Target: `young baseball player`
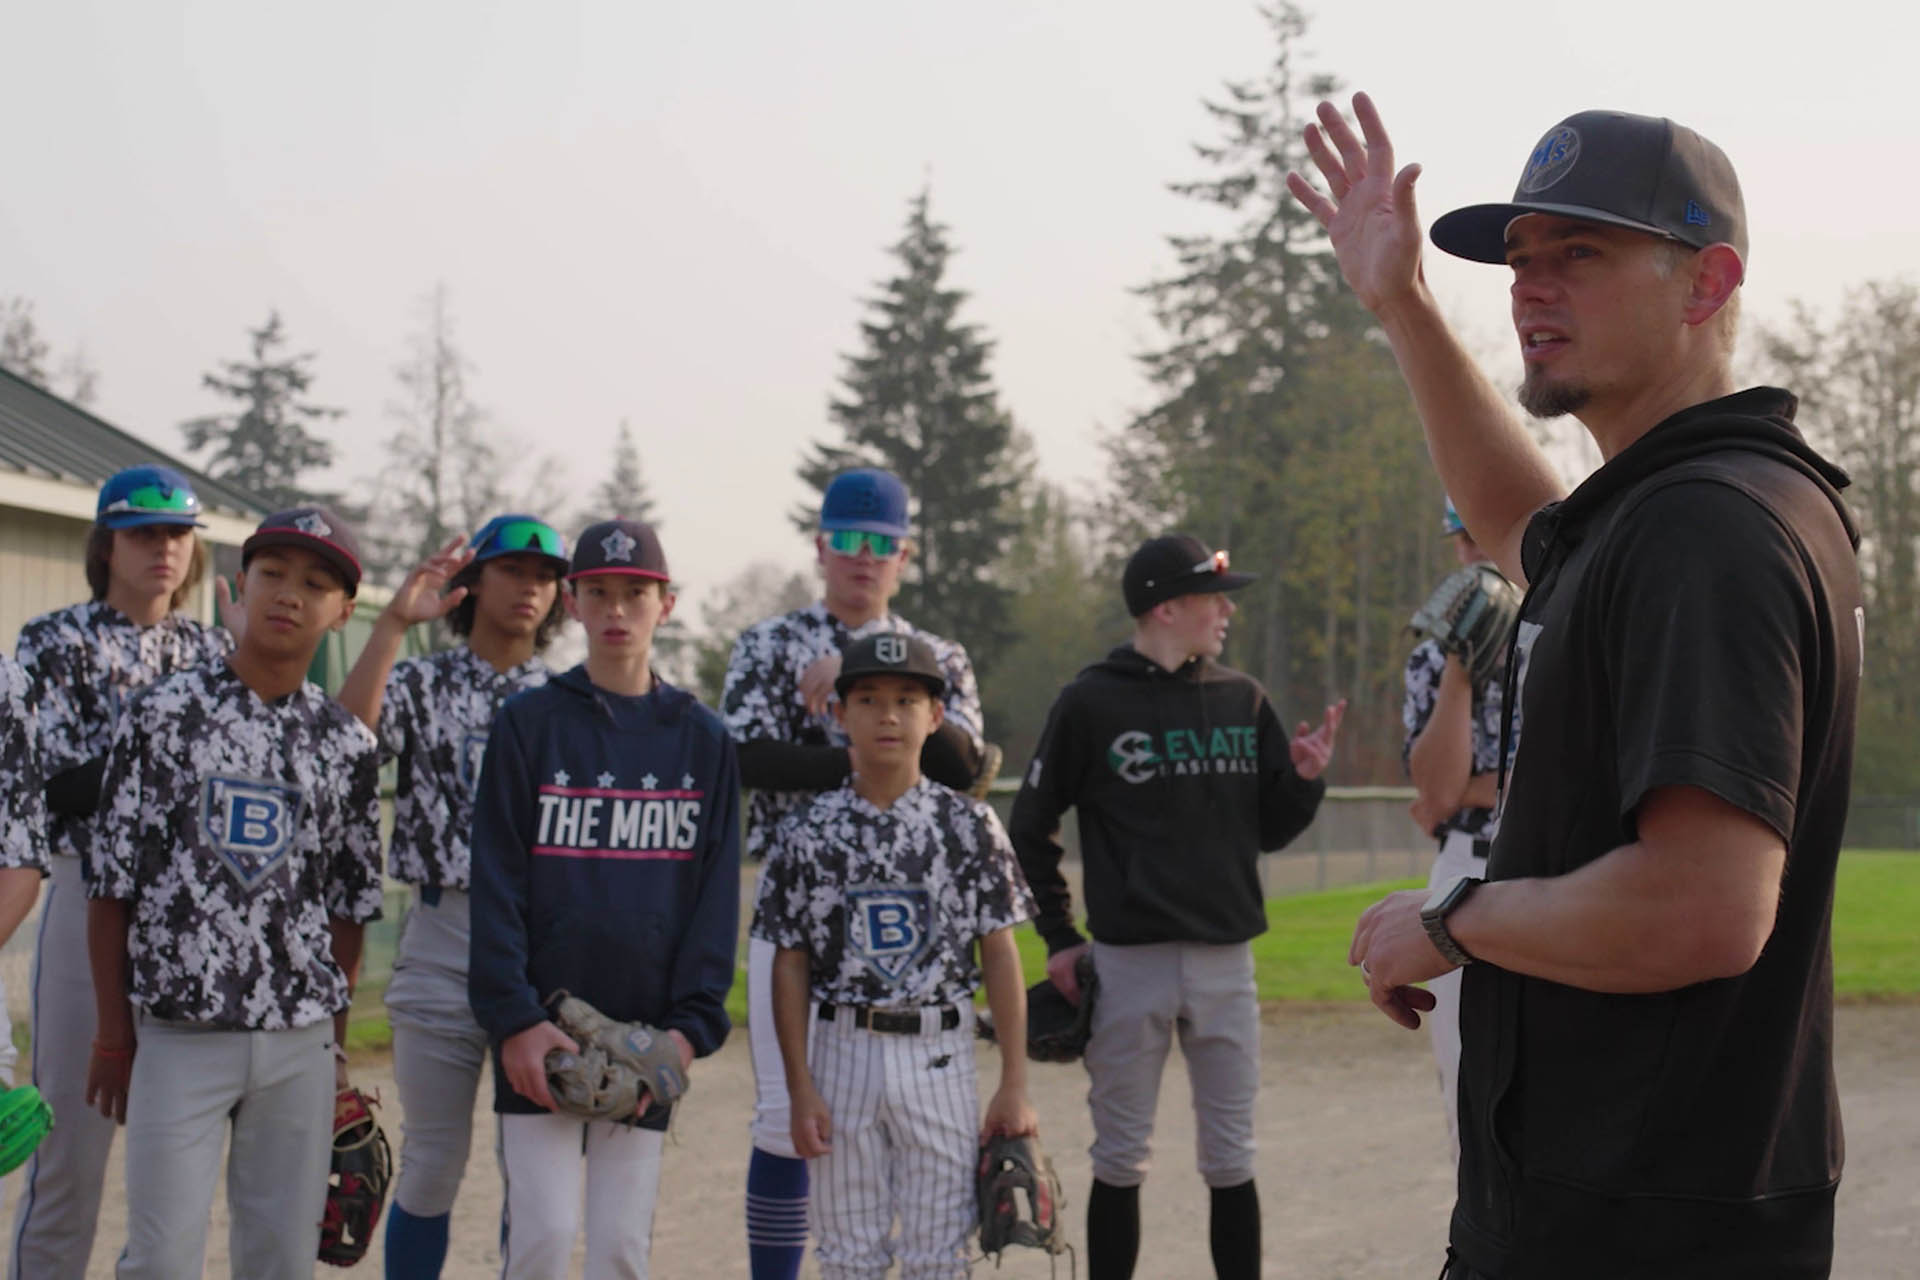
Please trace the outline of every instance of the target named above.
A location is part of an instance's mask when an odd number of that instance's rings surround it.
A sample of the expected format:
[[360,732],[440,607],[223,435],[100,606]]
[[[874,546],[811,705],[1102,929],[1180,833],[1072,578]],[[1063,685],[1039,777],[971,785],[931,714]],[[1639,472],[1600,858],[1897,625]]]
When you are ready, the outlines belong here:
[[[466,546],[457,540],[413,570],[382,614],[338,698],[378,735],[383,754],[398,761],[389,874],[416,887],[385,998],[393,1031],[394,1068],[403,1114],[399,1173],[385,1237],[385,1273],[396,1280],[439,1276],[447,1254],[452,1210],[469,1152],[473,1105],[488,1046],[468,999],[470,835],[475,782],[495,714],[508,696],[546,683],[548,671],[539,655],[566,618],[558,582],[569,566],[565,541],[553,527],[528,515],[510,514],[492,518]],[[445,616],[464,645],[394,664],[408,627]]]
[[[1404,680],[1404,759],[1417,794],[1410,811],[1417,825],[1438,841],[1438,853],[1430,871],[1429,889],[1436,889],[1462,878],[1485,879],[1501,765],[1502,722],[1507,720],[1503,669],[1475,686],[1460,656],[1443,652],[1438,641],[1424,637],[1409,654]],[[1436,1003],[1427,1018],[1440,1086],[1450,1149],[1458,1157],[1459,971],[1455,970],[1426,983]],[[1444,508],[1442,528],[1453,540],[1462,567],[1490,560],[1464,527],[1450,500]],[[1518,740],[1518,714],[1507,731],[1509,762]]]
[[1077,809],[1089,932],[1100,989],[1085,1057],[1095,1135],[1087,1216],[1089,1272],[1093,1280],[1121,1280],[1132,1275],[1139,1244],[1139,1188],[1146,1174],[1161,1075],[1176,1027],[1191,1079],[1199,1136],[1199,1170],[1211,1190],[1210,1246],[1215,1273],[1225,1280],[1259,1275],[1260,1219],[1254,1176],[1253,1108],[1259,1083],[1258,1010],[1249,940],[1267,928],[1256,858],[1291,841],[1315,816],[1344,703],[1329,707],[1318,730],[1301,723],[1290,741],[1265,690],[1254,679],[1218,663],[1235,606],[1230,594],[1254,581],[1196,538],[1176,533],[1146,541],[1126,563],[1122,589],[1135,634],[1064,688],[1053,707],[1013,810],[1010,834],[1038,903],[1036,928],[1049,947],[1048,977],[1071,999],[1079,998],[1073,964],[1089,946],[1075,925],[1056,831],[1065,809]]
[[[1037,1124],[1026,1094],[1025,993],[1012,927],[1030,915],[1031,901],[1003,830],[988,805],[924,778],[919,765],[925,740],[941,724],[946,678],[930,646],[913,637],[881,633],[853,642],[836,677],[836,717],[848,736],[854,771],[846,785],[820,795],[784,821],[760,883],[753,934],[775,945],[774,1012],[791,1105],[793,1147],[812,1162],[817,1259],[823,1280],[879,1278],[897,1258],[903,1277],[935,1280],[967,1276],[969,1237],[977,1221],[973,1167],[982,1134],[1031,1135]],[[983,973],[1002,1051],[1001,1080],[982,1120],[976,1090],[971,999]]]
[[128,1239],[116,1272],[122,1279],[199,1276],[223,1144],[230,1144],[227,1177],[233,1275],[311,1278],[327,1190],[338,1050],[365,923],[381,911],[378,761],[373,735],[305,676],[322,639],[349,619],[361,573],[355,538],[337,515],[304,506],[268,517],[243,546],[240,598],[247,622],[232,657],[158,680],[129,703],[116,732],[105,776],[107,823],[82,848],[90,903],[88,922],[98,1020],[86,1090],[87,1102],[126,1125]]
[[[921,769],[934,781],[965,790],[988,765],[980,701],[970,660],[960,645],[920,630],[889,610],[911,552],[908,491],[899,478],[886,471],[858,468],[837,475],[824,493],[815,548],[824,588],[819,602],[763,621],[742,633],[730,657],[721,711],[738,746],[742,783],[749,791],[746,847],[749,857],[766,858],[779,820],[846,781],[851,769],[847,737],[829,708],[844,646],[856,638],[879,633],[918,636],[933,650],[945,681],[942,718],[922,750]],[[785,1078],[773,1028],[770,979],[774,947],[758,938],[749,941],[748,974],[749,1031],[757,1085],[746,1201],[749,1250],[753,1280],[797,1280],[807,1238],[808,1166],[793,1150]]]
[[588,527],[576,544],[569,577],[569,609],[587,632],[587,662],[507,701],[495,720],[485,753],[472,827],[472,923],[469,988],[474,1013],[495,1049],[495,1096],[505,1200],[500,1236],[505,1280],[564,1277],[581,1218],[580,1167],[585,1155],[586,1280],[646,1276],[667,1106],[648,1106],[630,1123],[591,1122],[554,1112],[544,1064],[550,1050],[579,1048],[550,1020],[549,1001],[564,990],[612,1019],[663,1028],[680,1050],[683,1067],[720,1047],[730,1027],[723,1003],[734,977],[739,890],[738,777],[732,742],[717,717],[650,670],[652,636],[673,607],[667,563],[654,530],[638,521],[614,520]]
[[[48,873],[44,779],[39,759],[38,728],[30,699],[30,685],[25,672],[11,659],[0,654],[0,946],[10,939],[37,899],[42,878]],[[0,1086],[13,1087],[18,1054],[13,1045],[4,987],[0,984]]]
[[89,1046],[95,1032],[94,995],[86,943],[86,908],[79,856],[81,841],[101,829],[101,778],[117,715],[129,697],[163,675],[224,660],[233,643],[226,630],[206,627],[184,613],[204,572],[207,554],[197,535],[200,506],[186,478],[166,467],[140,466],[121,471],[103,484],[84,553],[90,600],[32,619],[21,629],[16,654],[30,681],[46,787],[52,872],[37,936],[33,973],[31,1073],[60,1120],[28,1163],[16,1211],[9,1269],[13,1280],[82,1280],[88,1267],[103,1179],[116,1127],[83,1105]]

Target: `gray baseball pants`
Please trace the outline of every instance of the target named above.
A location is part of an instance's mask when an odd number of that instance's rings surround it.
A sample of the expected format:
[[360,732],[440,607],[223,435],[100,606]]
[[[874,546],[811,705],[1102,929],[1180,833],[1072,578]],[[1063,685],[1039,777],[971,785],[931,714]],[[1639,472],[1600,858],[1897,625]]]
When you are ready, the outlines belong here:
[[402,1134],[395,1202],[414,1217],[436,1217],[452,1211],[470,1152],[473,1112],[482,1071],[488,1057],[488,1039],[474,1018],[468,998],[470,899],[464,891],[421,890],[403,925],[391,980],[385,996],[393,1031],[394,1070],[401,1106]]
[[86,897],[80,859],[58,854],[51,858],[51,876],[44,889],[32,976],[31,1023],[31,1078],[59,1118],[25,1167],[15,1216],[8,1271],[13,1280],[84,1280],[94,1240],[96,1220],[116,1124],[85,1104],[84,1096],[96,1016],[86,937]]
[[330,1171],[334,1084],[331,1022],[279,1031],[222,1031],[142,1019],[128,1105],[126,1148],[128,1239],[115,1273],[119,1280],[180,1280],[203,1273],[206,1235],[224,1141],[231,1138],[227,1165],[231,1274],[251,1280],[312,1280]]
[[1113,1187],[1138,1186],[1150,1167],[1152,1134],[1163,1069],[1176,1033],[1189,1071],[1196,1121],[1198,1169],[1209,1188],[1233,1187],[1253,1179],[1255,1172],[1254,1109],[1259,1083],[1259,1016],[1250,946],[1180,943],[1116,946],[1095,942],[1092,947],[1100,984],[1085,1061],[1095,1138],[1090,1151],[1095,1178]]

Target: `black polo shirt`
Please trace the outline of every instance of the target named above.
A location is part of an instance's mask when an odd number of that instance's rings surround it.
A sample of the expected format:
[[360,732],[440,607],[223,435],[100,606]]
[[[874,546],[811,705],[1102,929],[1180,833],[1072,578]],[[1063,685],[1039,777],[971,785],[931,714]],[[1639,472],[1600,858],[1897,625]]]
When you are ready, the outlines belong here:
[[1529,524],[1522,555],[1530,587],[1516,641],[1515,696],[1526,722],[1489,866],[1490,880],[1564,875],[1637,838],[1635,811],[1653,789],[1697,786],[1765,821],[1786,839],[1788,854],[1777,924],[1758,962],[1744,975],[1650,995],[1601,994],[1476,964],[1464,971],[1462,1019],[1460,1198],[1452,1222],[1452,1245],[1474,1267],[1500,1279],[1826,1277],[1843,1143],[1831,1062],[1832,983],[1829,933],[1835,868],[1846,812],[1864,629],[1853,529],[1837,496],[1847,477],[1813,453],[1793,425],[1794,397],[1763,387],[1690,408],[1660,424]]

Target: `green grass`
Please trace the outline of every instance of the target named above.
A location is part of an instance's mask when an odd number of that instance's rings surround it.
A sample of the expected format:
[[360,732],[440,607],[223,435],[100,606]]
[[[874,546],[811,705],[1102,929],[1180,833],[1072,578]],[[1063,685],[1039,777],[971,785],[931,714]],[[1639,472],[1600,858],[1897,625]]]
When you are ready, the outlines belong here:
[[1843,999],[1899,999],[1920,996],[1920,854],[1901,851],[1853,851],[1842,855],[1836,889],[1833,944],[1836,994]]
[[[1920,998],[1920,853],[1893,851],[1848,851],[1840,860],[1834,922],[1835,989],[1842,1001]],[[1355,921],[1365,907],[1389,890],[1419,886],[1419,881],[1404,880],[1273,899],[1266,904],[1270,930],[1253,941],[1259,996],[1263,1003],[1365,1003],[1366,991],[1344,959]],[[349,1049],[385,1048],[391,1040],[380,999],[381,984],[368,981],[357,996]],[[1015,933],[1030,983],[1045,975],[1045,947],[1031,928]],[[737,1027],[746,1024],[744,945],[737,977],[726,1006]]]

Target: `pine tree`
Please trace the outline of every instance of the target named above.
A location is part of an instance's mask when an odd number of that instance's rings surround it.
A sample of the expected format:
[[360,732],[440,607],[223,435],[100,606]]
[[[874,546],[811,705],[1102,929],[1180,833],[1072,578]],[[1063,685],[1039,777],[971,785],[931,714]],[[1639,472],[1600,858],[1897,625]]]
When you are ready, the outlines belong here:
[[301,480],[308,473],[332,463],[332,443],[313,430],[342,416],[342,410],[312,403],[306,399],[313,381],[311,352],[290,356],[279,351],[286,341],[279,314],[273,310],[262,327],[249,331],[250,359],[224,362],[219,372],[202,375],[203,387],[240,404],[238,412],[196,418],[180,425],[190,451],[211,450],[204,464],[210,475],[257,495],[276,510],[298,505],[317,496]]
[[[1014,423],[1000,401],[988,368],[993,343],[958,317],[968,295],[944,283],[953,250],[946,228],[931,217],[927,191],[912,199],[904,236],[891,249],[901,268],[869,302],[870,316],[861,323],[862,351],[846,357],[841,396],[831,401],[829,412],[844,434],[840,444],[815,444],[799,475],[821,492],[837,471],[863,465],[884,467],[900,476],[913,496],[916,550],[897,604],[915,623],[966,645],[978,669],[989,670],[1008,637],[1011,590],[995,581],[992,570],[1019,527],[1019,474],[1013,457]],[[813,528],[818,503],[795,517],[803,529]]]
[[623,419],[619,426],[613,451],[611,472],[592,491],[590,508],[581,523],[619,517],[640,521],[658,527],[655,505],[646,487],[639,450],[628,422]]

